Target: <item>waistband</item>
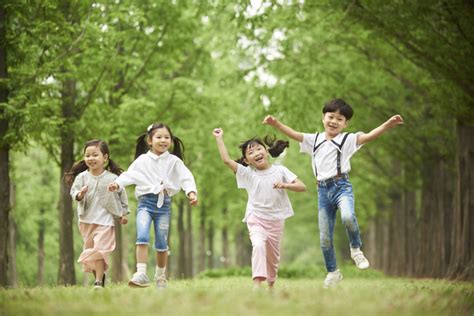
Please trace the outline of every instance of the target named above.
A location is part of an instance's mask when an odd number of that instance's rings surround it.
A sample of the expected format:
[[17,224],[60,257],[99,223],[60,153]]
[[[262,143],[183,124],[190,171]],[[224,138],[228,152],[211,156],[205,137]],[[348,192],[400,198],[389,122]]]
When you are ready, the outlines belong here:
[[343,179],[348,180],[349,178],[349,177],[348,173],[343,173],[339,176],[336,176],[331,178],[319,181],[317,181],[318,186],[327,186],[331,184],[335,183],[339,180]]

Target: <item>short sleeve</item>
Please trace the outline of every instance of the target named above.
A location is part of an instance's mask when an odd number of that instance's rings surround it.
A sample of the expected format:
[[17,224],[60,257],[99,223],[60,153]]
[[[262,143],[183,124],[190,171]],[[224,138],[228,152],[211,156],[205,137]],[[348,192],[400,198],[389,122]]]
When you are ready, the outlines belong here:
[[250,167],[246,167],[240,164],[237,164],[236,181],[237,179],[237,187],[242,189],[246,189],[250,188],[250,181],[252,176],[252,172]]
[[296,181],[297,177],[296,174],[295,174],[287,168],[283,166],[281,166],[281,167],[285,182],[288,183],[292,183],[295,179]]
[[351,156],[363,146],[364,145],[357,145],[357,140],[358,136],[363,134],[363,132],[359,132],[355,133],[350,133],[347,138],[343,146],[343,150],[344,154]]
[[313,149],[316,136],[316,134],[311,134],[303,133],[303,140],[304,141],[300,142],[300,152],[305,153],[311,155],[313,154]]

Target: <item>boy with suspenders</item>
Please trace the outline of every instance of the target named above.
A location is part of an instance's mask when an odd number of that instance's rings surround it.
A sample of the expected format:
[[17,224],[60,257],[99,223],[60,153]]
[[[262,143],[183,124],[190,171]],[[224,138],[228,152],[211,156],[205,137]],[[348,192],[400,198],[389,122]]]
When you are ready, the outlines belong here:
[[360,249],[362,245],[358,224],[354,209],[354,196],[348,174],[350,170],[350,159],[355,152],[360,149],[362,145],[377,138],[389,129],[403,123],[403,118],[399,115],[394,115],[384,123],[366,134],[362,132],[354,133],[341,133],[347,125],[353,114],[351,106],[341,99],[334,99],[324,105],[322,120],[325,132],[312,134],[298,132],[285,125],[269,114],[262,123],[270,125],[289,137],[300,142],[300,151],[311,156],[313,172],[317,179],[318,187],[318,219],[320,234],[320,242],[328,274],[325,279],[323,286],[325,288],[333,287],[342,280],[343,276],[337,267],[333,241],[333,235],[337,209],[341,210],[341,218],[350,241],[351,257],[359,269],[365,269],[369,268],[369,263]]

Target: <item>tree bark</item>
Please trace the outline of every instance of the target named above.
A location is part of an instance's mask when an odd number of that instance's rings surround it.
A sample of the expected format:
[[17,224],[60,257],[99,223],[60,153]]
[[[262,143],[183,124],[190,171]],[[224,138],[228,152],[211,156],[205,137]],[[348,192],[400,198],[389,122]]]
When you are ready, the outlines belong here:
[[202,202],[200,208],[200,212],[199,233],[199,243],[198,260],[198,264],[197,268],[198,272],[205,270],[205,264],[207,251],[206,250],[206,243],[205,245],[206,239],[206,207],[204,202]]
[[453,243],[448,276],[453,279],[470,280],[474,280],[474,217],[473,213],[474,207],[474,140],[474,126],[465,125],[459,121],[457,128],[458,143],[457,156],[456,184],[454,194],[454,208],[452,222],[453,222],[452,231],[453,235],[452,239]]
[[122,226],[118,218],[114,220],[115,227],[114,225],[115,233],[116,247],[113,254],[113,268],[111,276],[112,276],[112,282],[118,283],[124,281],[125,273],[124,268],[125,254],[123,241]]
[[76,97],[76,82],[70,78],[65,78],[62,83],[61,96],[61,101],[62,116],[64,120],[64,124],[61,129],[60,136],[61,157],[60,158],[60,190],[59,213],[59,239],[60,257],[58,279],[58,284],[63,285],[71,285],[75,284],[74,254],[73,231],[73,216],[72,200],[69,193],[69,186],[63,180],[63,175],[70,170],[74,162],[74,144],[75,138],[74,129],[70,126],[74,120],[74,108]]
[[192,278],[194,274],[193,271],[193,245],[192,238],[193,240],[192,221],[192,213],[191,204],[190,206],[187,202],[186,209],[186,217],[187,221],[186,226],[186,259],[185,263],[186,271],[186,277],[188,278]]
[[41,287],[44,283],[44,267],[45,251],[44,247],[45,227],[45,218],[44,220],[45,209],[41,207],[40,212],[40,217],[38,223],[38,258],[37,265],[38,263],[37,270],[37,285]]
[[178,271],[178,278],[185,278],[186,274],[185,258],[186,254],[185,250],[186,244],[185,232],[184,223],[184,200],[180,199],[178,203],[178,214],[177,225],[179,244],[179,248]]
[[229,266],[229,248],[228,229],[227,218],[228,210],[225,206],[222,210],[223,218],[224,223],[222,227],[222,260],[221,260],[224,267],[224,268],[228,268]]
[[206,251],[207,259],[207,268],[209,269],[213,269],[214,267],[214,234],[215,236],[214,229],[214,223],[211,219],[208,224],[207,234],[208,246],[208,250]]
[[14,288],[18,287],[17,273],[16,262],[16,245],[17,235],[16,237],[17,226],[14,218],[10,215],[9,229],[9,233],[8,254],[8,286]]
[[[5,142],[5,136],[9,128],[9,123],[5,116],[5,110],[0,107],[0,287],[7,287],[8,283],[8,257],[7,250],[9,225],[10,203],[10,186],[9,163],[9,156],[10,144]],[[6,5],[2,4],[0,8],[0,80],[5,82],[8,78],[7,63],[7,46],[6,28],[7,14]],[[8,85],[4,83],[0,85],[0,103],[7,103],[9,92]]]

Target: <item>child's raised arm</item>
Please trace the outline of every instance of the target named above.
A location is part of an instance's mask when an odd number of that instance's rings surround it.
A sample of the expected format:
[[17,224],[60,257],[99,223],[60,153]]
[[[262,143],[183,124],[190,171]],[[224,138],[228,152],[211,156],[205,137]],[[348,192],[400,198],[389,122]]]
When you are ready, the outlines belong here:
[[357,145],[361,145],[373,140],[374,140],[380,136],[389,129],[404,123],[404,122],[403,118],[399,115],[397,114],[388,119],[388,120],[379,126],[368,133],[366,134],[359,135],[357,139]]
[[262,123],[265,124],[272,126],[277,129],[284,134],[293,139],[299,142],[303,142],[303,134],[292,129],[291,127],[287,126],[279,121],[274,117],[270,115],[267,115],[264,119]]
[[215,128],[213,131],[213,135],[215,136],[218,148],[221,158],[224,162],[234,173],[237,172],[238,163],[233,160],[230,158],[223,139],[223,130],[220,128]]

